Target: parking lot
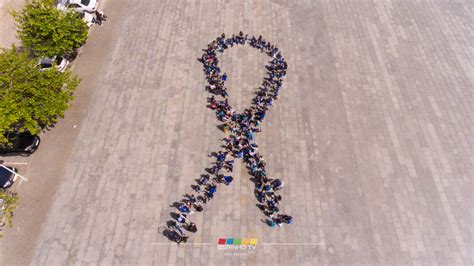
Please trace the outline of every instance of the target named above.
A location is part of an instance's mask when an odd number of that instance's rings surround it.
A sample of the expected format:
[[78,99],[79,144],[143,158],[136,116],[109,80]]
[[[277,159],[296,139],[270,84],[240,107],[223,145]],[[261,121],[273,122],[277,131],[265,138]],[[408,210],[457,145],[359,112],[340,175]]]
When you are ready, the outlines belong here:
[[[423,2],[315,1],[128,1],[119,0],[100,4],[109,17],[105,26],[95,28],[73,68],[82,79],[73,107],[59,124],[44,137],[40,149],[30,158],[10,157],[30,179],[19,188],[22,198],[14,226],[1,241],[3,265],[10,264],[170,264],[231,265],[244,264],[301,265],[338,264],[459,264],[472,265],[472,209],[473,119],[471,29],[472,22],[468,1]],[[210,163],[209,152],[217,150],[224,133],[216,128],[215,114],[206,107],[205,81],[198,58],[207,44],[222,33],[231,34],[241,31],[264,37],[279,46],[289,65],[281,95],[263,123],[257,139],[270,175],[284,180],[282,208],[294,217],[295,224],[276,228],[266,226],[252,194],[253,186],[243,164],[236,162],[233,185],[220,188],[203,213],[194,214],[192,219],[199,227],[186,244],[179,246],[167,240],[159,231],[173,210],[169,205],[191,191],[190,186]],[[250,48],[238,47],[227,50],[220,65],[229,75],[230,102],[240,110],[244,109],[265,72],[266,56]],[[249,239],[245,248],[221,248],[219,239]]]

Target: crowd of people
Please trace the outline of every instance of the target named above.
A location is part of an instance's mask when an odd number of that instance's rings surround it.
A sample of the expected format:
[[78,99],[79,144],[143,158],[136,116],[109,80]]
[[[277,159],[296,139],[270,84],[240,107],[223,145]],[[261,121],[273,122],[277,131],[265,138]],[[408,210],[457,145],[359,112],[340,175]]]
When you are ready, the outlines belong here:
[[[206,169],[208,173],[201,175],[191,187],[196,194],[186,195],[176,206],[180,213],[174,218],[177,222],[175,226],[170,226],[187,238],[181,228],[183,223],[185,229],[192,232],[197,232],[196,225],[189,221],[189,215],[203,210],[203,205],[212,199],[217,190],[218,184],[230,185],[233,180],[232,175],[235,159],[241,158],[247,164],[247,168],[255,184],[254,194],[259,202],[258,206],[267,217],[266,222],[269,226],[280,226],[284,223],[290,224],[294,221],[291,216],[281,213],[279,206],[282,196],[275,193],[284,186],[284,182],[279,179],[269,177],[266,168],[266,163],[261,154],[258,153],[258,146],[253,135],[261,130],[257,128],[265,117],[267,112],[279,95],[288,65],[280,53],[278,47],[268,42],[261,36],[257,37],[241,33],[227,37],[223,34],[210,43],[200,59],[203,65],[203,69],[209,84],[205,89],[214,95],[208,98],[208,107],[214,110],[219,121],[223,122],[222,128],[226,131],[230,131],[229,137],[223,138],[223,150],[211,153],[209,157],[215,157],[212,167]],[[245,109],[242,113],[237,113],[230,105],[228,101],[228,93],[225,84],[227,77],[227,73],[220,73],[218,53],[222,53],[226,49],[235,45],[245,45],[246,43],[271,57],[270,61],[266,66],[268,77],[266,77],[253,98],[250,107]]]

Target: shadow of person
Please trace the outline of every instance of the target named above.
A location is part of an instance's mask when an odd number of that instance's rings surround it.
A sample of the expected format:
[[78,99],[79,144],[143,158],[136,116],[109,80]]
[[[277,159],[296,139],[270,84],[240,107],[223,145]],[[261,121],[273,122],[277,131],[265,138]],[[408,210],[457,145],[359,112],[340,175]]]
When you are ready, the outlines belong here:
[[210,174],[214,174],[214,172],[212,168],[205,168],[205,171],[209,173]]
[[172,230],[167,229],[165,230],[164,230],[162,234],[171,241],[176,242],[180,241],[180,237],[178,233]]
[[173,208],[179,209],[179,208],[181,205],[182,204],[178,202],[174,202],[171,206],[170,204],[170,207],[175,207]]
[[188,199],[191,199],[193,197],[189,194],[187,193],[182,196]]
[[177,224],[176,221],[172,220],[168,220],[166,223],[168,228],[172,228],[176,227]]
[[274,227],[275,225],[275,224],[272,220],[268,219],[261,219],[261,221],[271,227]]
[[170,212],[170,215],[173,219],[177,220],[179,216],[179,214],[174,212]]
[[258,180],[257,178],[253,177],[249,178],[249,180],[255,184],[257,184]]
[[227,124],[220,124],[222,125],[217,125],[216,127],[223,132],[224,132],[226,133],[229,129]]

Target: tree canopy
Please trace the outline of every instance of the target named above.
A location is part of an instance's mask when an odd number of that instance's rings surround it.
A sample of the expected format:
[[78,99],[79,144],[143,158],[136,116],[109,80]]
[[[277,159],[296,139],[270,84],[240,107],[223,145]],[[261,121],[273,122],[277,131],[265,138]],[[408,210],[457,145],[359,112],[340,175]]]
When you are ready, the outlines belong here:
[[88,30],[87,24],[83,21],[78,13],[74,11],[60,11],[54,5],[54,0],[32,0],[32,2],[27,3],[21,11],[16,11],[12,12],[16,22],[19,38],[25,46],[33,50],[36,55],[41,56],[46,56],[51,57],[55,55],[64,55],[79,47],[84,44],[87,38]]
[[79,82],[78,78],[72,76],[71,71],[60,72],[54,67],[40,72],[38,64],[38,59],[30,59],[27,52],[20,52],[13,46],[11,50],[2,49],[0,53],[0,143],[7,143],[3,133],[13,130],[21,132],[26,131],[36,134],[42,129],[46,128],[56,123],[58,118],[63,116],[65,111],[68,107],[68,102],[73,98],[72,93],[77,86]]

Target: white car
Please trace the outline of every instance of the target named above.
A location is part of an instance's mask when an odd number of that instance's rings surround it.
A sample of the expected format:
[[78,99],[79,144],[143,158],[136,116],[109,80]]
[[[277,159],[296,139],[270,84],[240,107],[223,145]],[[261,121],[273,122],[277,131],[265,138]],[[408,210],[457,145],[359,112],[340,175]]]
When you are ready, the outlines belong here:
[[90,28],[94,23],[94,18],[93,14],[86,11],[78,11],[75,9],[68,9],[65,5],[68,3],[66,2],[61,2],[57,5],[57,9],[61,11],[65,12],[69,10],[72,12],[76,12],[80,14],[79,15],[87,25]]
[[94,24],[94,17],[91,13],[85,12],[81,12],[83,13],[79,13],[80,16],[86,23],[89,28]]
[[43,71],[52,68],[54,65],[60,72],[64,72],[70,61],[64,57],[62,57],[54,56],[53,58],[45,57],[41,58],[39,61],[40,70]]
[[98,2],[97,0],[62,0],[57,6],[58,9],[63,10],[68,9],[72,9],[80,13],[85,12],[94,12],[97,10]]

